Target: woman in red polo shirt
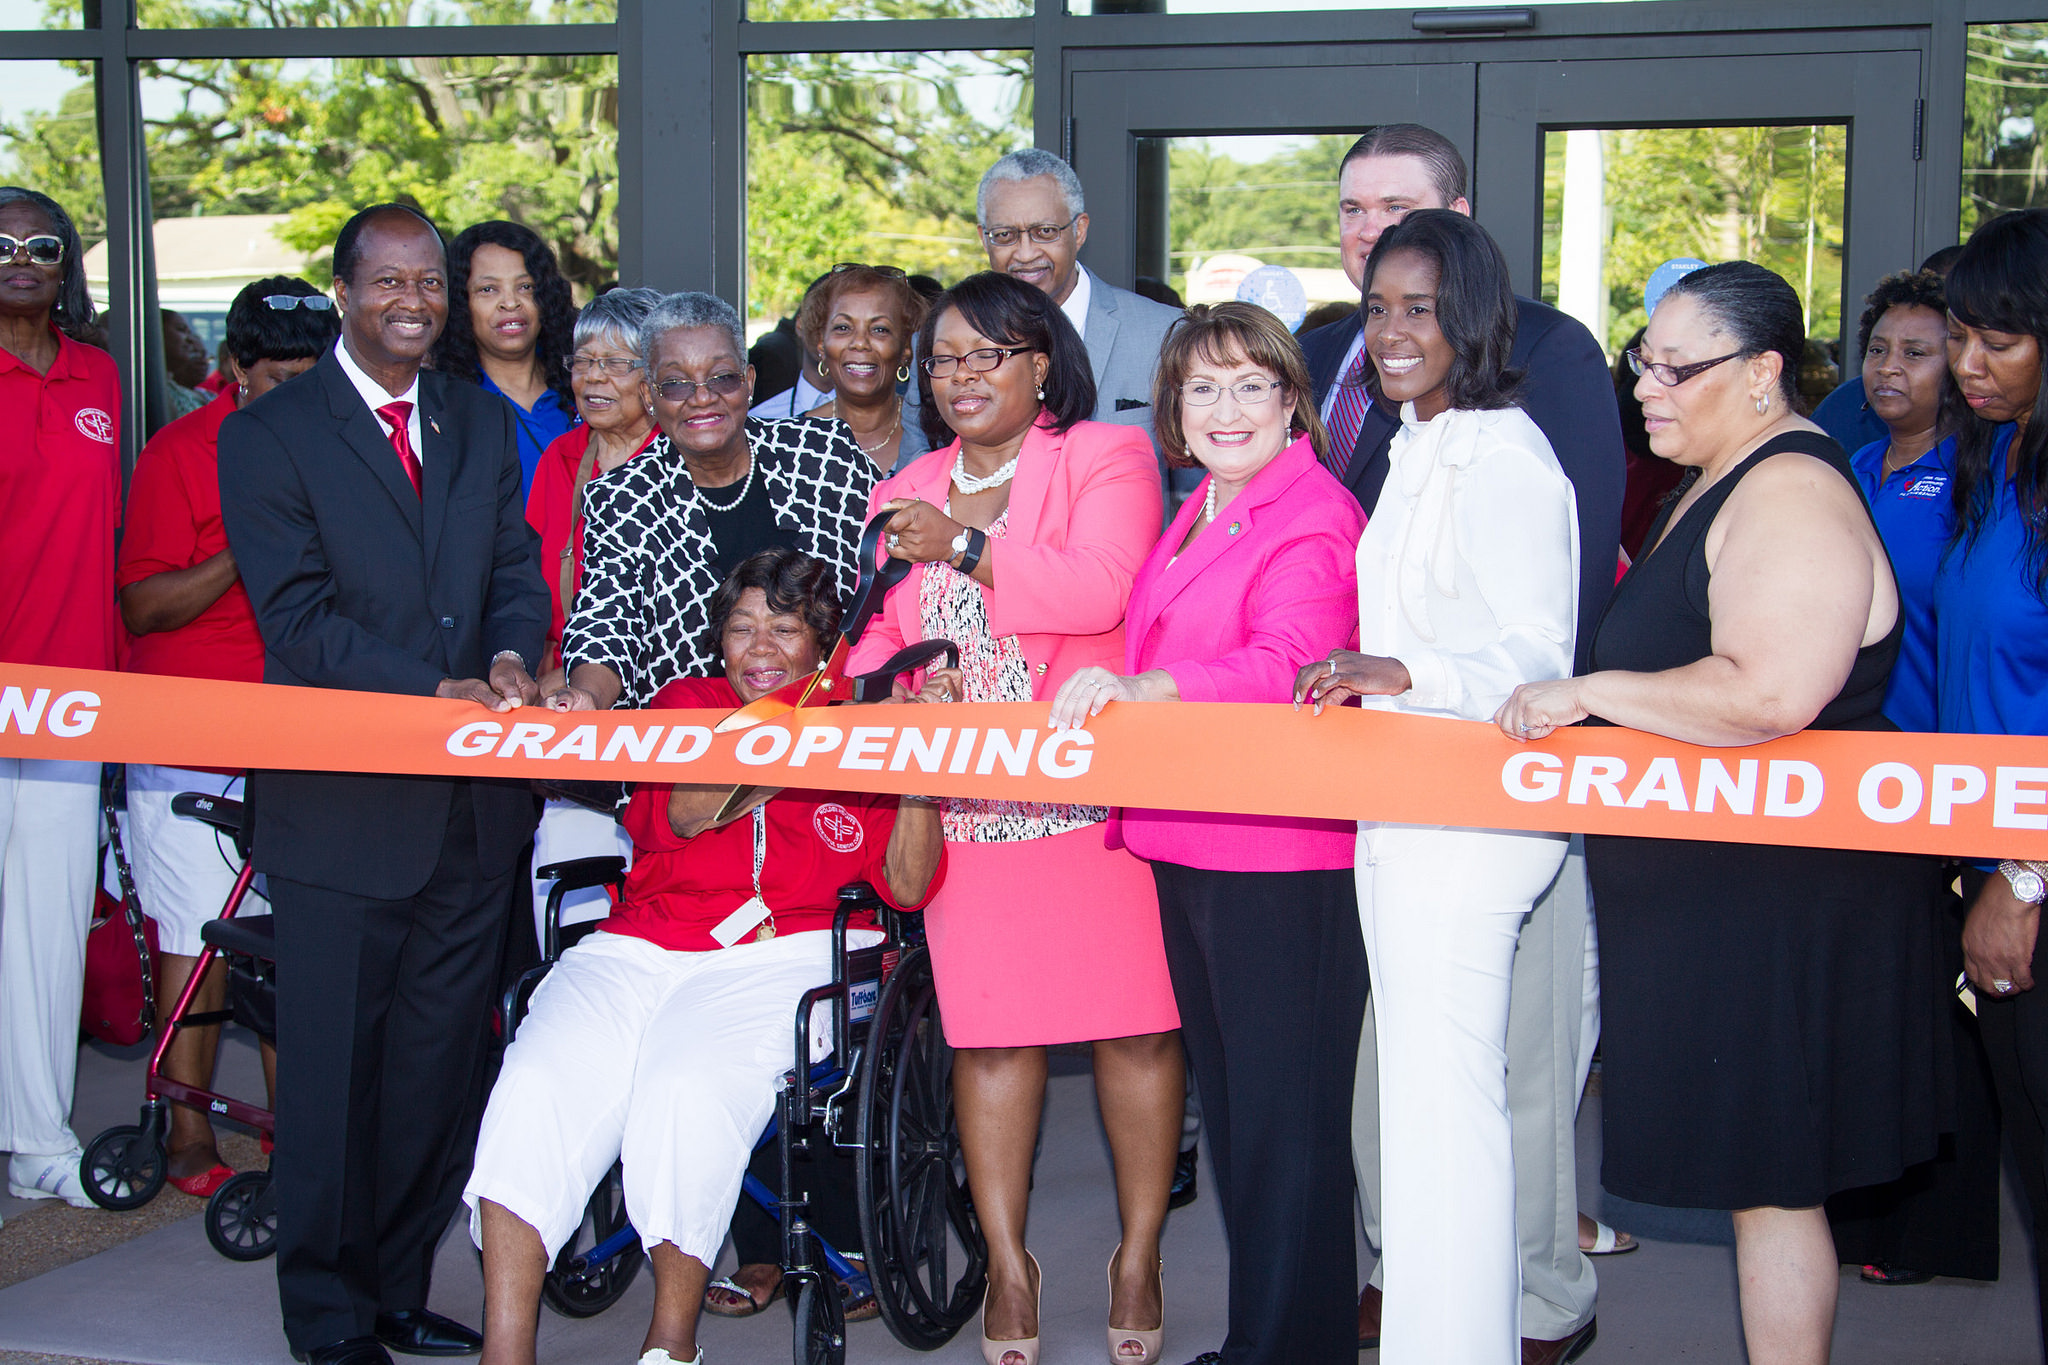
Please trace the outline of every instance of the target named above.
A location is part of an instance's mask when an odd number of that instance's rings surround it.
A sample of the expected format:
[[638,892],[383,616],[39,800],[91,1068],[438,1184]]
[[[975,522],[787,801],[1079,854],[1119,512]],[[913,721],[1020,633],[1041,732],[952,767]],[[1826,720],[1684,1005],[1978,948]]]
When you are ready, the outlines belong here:
[[[537,1306],[544,1273],[581,1221],[592,1188],[621,1157],[627,1206],[653,1266],[657,1294],[642,1365],[702,1365],[696,1330],[712,1265],[724,1243],[751,1149],[773,1109],[777,1080],[789,1065],[790,1030],[801,994],[831,977],[831,929],[840,885],[866,880],[894,906],[920,908],[943,879],[944,847],[935,806],[914,798],[816,790],[762,789],[737,819],[713,824],[728,789],[710,786],[643,784],[636,788],[625,822],[638,852],[620,904],[603,927],[567,950],[536,991],[489,1099],[465,1196],[486,1282],[485,1360],[533,1361]],[[743,560],[710,600],[710,618],[724,656],[724,678],[674,680],[653,697],[653,708],[731,709],[815,669],[840,623],[832,565],[791,550],[771,547]],[[921,699],[958,696],[958,673],[940,670]],[[871,916],[849,925],[849,947],[880,941]]]
[[[114,540],[120,512],[119,376],[111,356],[66,335],[97,321],[85,284],[80,239],[67,213],[51,199],[30,189],[0,186],[0,663],[108,670],[115,667]],[[59,1198],[91,1208],[78,1178],[79,1144],[69,1125],[75,1076],[85,940],[96,879],[99,764],[0,757],[0,1040],[0,1149],[10,1153],[7,1190],[17,1198]],[[25,731],[59,725],[79,702],[73,693],[10,689],[0,695],[0,723]]]
[[[279,276],[246,285],[231,305],[225,325],[231,386],[209,403],[164,427],[145,448],[134,471],[117,577],[121,615],[133,640],[125,664],[127,671],[248,682],[262,682],[264,647],[222,526],[216,441],[225,416],[309,368],[332,346],[340,328],[330,299],[304,280]],[[169,803],[182,790],[241,798],[241,774],[130,763],[127,776],[129,825],[136,883],[143,908],[157,923],[163,948],[156,996],[160,1029],[189,978],[202,947],[200,927],[220,910],[242,866],[230,843],[203,823],[173,816]],[[206,1197],[234,1173],[220,1161],[207,1114],[178,1104],[170,1110],[169,1182],[190,1195]],[[165,1074],[199,1087],[209,1085],[219,1042],[217,1025],[181,1031],[164,1060]],[[226,979],[217,965],[195,999],[197,1009],[218,1009]],[[266,1076],[274,1070],[273,1054],[265,1045]],[[268,910],[258,897],[242,913]]]

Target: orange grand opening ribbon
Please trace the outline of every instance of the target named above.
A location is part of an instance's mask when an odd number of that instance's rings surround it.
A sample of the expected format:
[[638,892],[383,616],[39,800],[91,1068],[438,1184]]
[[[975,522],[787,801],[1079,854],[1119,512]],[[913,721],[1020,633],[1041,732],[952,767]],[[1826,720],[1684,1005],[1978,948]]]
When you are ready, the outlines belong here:
[[1340,708],[1318,717],[1283,705],[1114,703],[1084,731],[1052,732],[1046,703],[813,707],[735,734],[712,733],[723,712],[674,710],[560,714],[532,708],[493,714],[471,703],[416,697],[0,664],[0,757],[487,777],[634,780],[799,787],[1884,850],[1992,858],[2048,858],[2048,738],[1817,730],[1744,748],[1702,748],[1615,727],[1572,727],[1539,742],[1517,745],[1486,724]]

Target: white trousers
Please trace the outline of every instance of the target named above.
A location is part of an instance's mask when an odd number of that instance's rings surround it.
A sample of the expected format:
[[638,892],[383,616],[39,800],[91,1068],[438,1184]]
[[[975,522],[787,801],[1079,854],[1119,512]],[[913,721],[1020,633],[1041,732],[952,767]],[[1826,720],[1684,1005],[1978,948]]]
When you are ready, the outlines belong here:
[[66,1152],[79,1144],[69,1125],[76,1073],[86,938],[96,885],[100,766],[96,763],[0,758],[0,1150],[36,1156]]
[[[464,1200],[471,1210],[471,1235],[481,1247],[480,1200],[492,1200],[537,1230],[551,1262],[579,1225],[590,1194],[614,1161],[623,1157],[625,1203],[644,1247],[664,1241],[711,1267],[725,1239],[749,1157],[773,1112],[778,1079],[792,1066],[792,1029],[799,996],[831,977],[830,932],[805,932],[704,953],[667,951],[641,939],[597,931],[568,950],[537,989],[489,1099]],[[813,1056],[820,1036],[831,1011],[814,1011]],[[880,938],[850,933],[850,945]]]
[[[171,802],[178,794],[189,791],[243,800],[243,778],[162,765],[128,764],[127,769],[127,817],[122,826],[142,911],[157,924],[161,951],[195,958],[204,948],[200,930],[205,922],[218,917],[242,868],[232,839],[204,822],[172,813]],[[237,914],[241,916],[269,914],[269,904],[253,886]]]
[[1520,1296],[1512,1125],[1508,1108],[1506,1039],[1515,951],[1524,920],[1563,864],[1565,837],[1415,826],[1361,825],[1356,863],[1362,931],[1370,967],[1379,1067],[1383,1311],[1380,1356],[1383,1365],[1500,1365],[1520,1358]]
[[[566,800],[552,799],[546,802],[536,834],[532,867],[535,872],[553,863],[594,856],[620,856],[630,869],[634,848],[622,825],[610,816]],[[606,888],[598,886],[565,895],[559,922],[565,926],[608,917],[611,907]],[[536,876],[532,880],[536,943],[544,943],[545,908],[553,882]]]

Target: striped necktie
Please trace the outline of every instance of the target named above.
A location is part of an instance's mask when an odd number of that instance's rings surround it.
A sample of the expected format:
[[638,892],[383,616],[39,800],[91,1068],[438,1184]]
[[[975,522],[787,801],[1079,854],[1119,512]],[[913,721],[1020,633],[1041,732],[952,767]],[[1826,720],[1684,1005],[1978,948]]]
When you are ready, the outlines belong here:
[[1362,348],[1357,358],[1344,374],[1334,395],[1327,424],[1330,435],[1333,461],[1339,470],[1347,468],[1356,447],[1364,416],[1371,402],[1364,380],[1365,367],[1370,361]]

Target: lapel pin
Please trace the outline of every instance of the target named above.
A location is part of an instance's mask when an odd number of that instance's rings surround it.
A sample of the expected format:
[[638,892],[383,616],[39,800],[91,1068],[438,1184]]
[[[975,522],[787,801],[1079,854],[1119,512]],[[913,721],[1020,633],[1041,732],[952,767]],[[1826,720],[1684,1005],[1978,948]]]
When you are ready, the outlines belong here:
[[434,416],[429,415],[427,420],[429,425],[437,435],[442,434],[437,420]]
[[1234,535],[1238,534],[1241,528],[1241,523],[1237,521],[1233,521],[1227,528],[1227,534]]

